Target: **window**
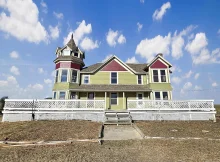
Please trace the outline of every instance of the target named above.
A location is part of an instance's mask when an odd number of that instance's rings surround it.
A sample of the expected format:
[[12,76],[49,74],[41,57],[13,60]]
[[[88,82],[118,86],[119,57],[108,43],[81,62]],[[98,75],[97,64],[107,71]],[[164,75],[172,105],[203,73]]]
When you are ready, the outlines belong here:
[[159,82],[158,74],[158,70],[153,70],[153,81],[155,82]]
[[54,99],[56,99],[56,92],[54,92],[53,100]]
[[111,93],[111,105],[117,105],[117,93]]
[[161,82],[166,82],[166,75],[165,70],[160,70],[161,78]]
[[70,97],[70,99],[76,99],[76,92],[71,92]]
[[160,100],[160,92],[155,92],[155,100]]
[[168,93],[167,92],[163,92],[163,100],[168,100]]
[[59,99],[65,99],[65,92],[60,92]]
[[76,83],[77,81],[77,71],[76,70],[72,70],[72,78],[71,82],[72,82]]
[[84,76],[84,84],[89,84],[89,76],[87,75],[88,76]]
[[88,99],[93,100],[94,98],[94,92],[89,92],[88,95]]
[[111,84],[117,84],[117,72],[112,72],[111,75]]
[[153,70],[153,82],[166,82],[166,70]]
[[67,70],[62,70],[61,81],[62,82],[67,82]]
[[138,75],[138,84],[142,84],[142,75]]
[[78,57],[78,53],[74,53],[74,56],[77,57]]
[[58,71],[59,73],[58,69],[56,72],[55,81],[56,82],[58,82]]
[[69,56],[70,55],[70,51],[68,50],[63,50],[63,56]]

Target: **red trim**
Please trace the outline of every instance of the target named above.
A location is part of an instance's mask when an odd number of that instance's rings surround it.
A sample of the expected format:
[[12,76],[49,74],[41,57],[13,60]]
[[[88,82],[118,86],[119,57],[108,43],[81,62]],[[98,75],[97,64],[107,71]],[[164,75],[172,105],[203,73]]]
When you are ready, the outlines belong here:
[[80,65],[75,63],[69,62],[61,62],[57,63],[55,68],[57,69],[60,68],[69,68],[80,69]]
[[167,66],[159,60],[156,61],[149,67],[154,68],[167,68]]
[[113,60],[110,62],[101,69],[101,71],[128,71],[126,69],[117,62],[114,60]]

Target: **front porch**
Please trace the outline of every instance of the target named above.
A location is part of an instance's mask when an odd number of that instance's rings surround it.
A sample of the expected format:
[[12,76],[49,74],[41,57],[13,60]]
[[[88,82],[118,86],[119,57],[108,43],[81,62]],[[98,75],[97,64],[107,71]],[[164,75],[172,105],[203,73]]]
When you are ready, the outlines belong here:
[[[72,119],[89,120],[103,122],[105,118],[105,111],[108,111],[106,105],[107,100],[96,100],[98,99],[88,100],[77,99],[73,100],[20,100],[6,99],[4,108],[3,112],[3,117],[2,121],[20,121],[43,120],[74,120]],[[132,120],[211,120],[215,121],[215,116],[216,112],[214,106],[214,100],[191,100],[187,101],[163,100],[143,100],[127,100],[126,102],[127,108],[126,112],[129,112]],[[109,109],[113,112],[122,111],[115,109],[117,110]]]

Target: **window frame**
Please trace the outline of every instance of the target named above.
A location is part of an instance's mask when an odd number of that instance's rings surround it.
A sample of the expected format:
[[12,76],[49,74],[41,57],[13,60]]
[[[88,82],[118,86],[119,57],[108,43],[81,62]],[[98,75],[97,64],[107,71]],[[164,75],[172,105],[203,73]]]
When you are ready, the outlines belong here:
[[56,99],[57,97],[57,92],[55,90],[53,93],[53,99]]
[[[61,69],[61,71],[60,82],[64,83],[67,82],[68,82],[68,69]],[[66,77],[66,81],[62,81],[63,71],[67,71]]]
[[[59,91],[59,97],[60,100],[65,100],[66,98],[66,91]],[[64,99],[61,99],[60,97],[61,95],[60,94],[63,93],[64,93]]]
[[[110,105],[118,105],[118,94],[117,92],[111,92],[110,95]],[[116,104],[112,104],[112,99],[116,100],[117,103]],[[116,98],[112,98],[112,94],[116,94],[117,96]]]
[[[155,91],[154,94],[154,100],[169,100],[169,91]],[[160,95],[160,99],[156,99],[156,93],[159,93]],[[164,99],[163,93],[167,93],[167,99]]]
[[[168,81],[168,77],[167,68],[162,68],[160,69],[152,69],[152,83],[170,83]],[[161,70],[164,70],[165,72],[165,74],[166,82],[162,82],[161,78],[162,74],[161,76]],[[158,82],[155,82],[154,79],[154,71],[157,71],[158,75]]]
[[[143,85],[143,75],[139,74],[137,76],[137,83],[138,85]],[[141,83],[139,84],[139,78],[138,78],[140,75],[141,79],[140,77]]]
[[[83,84],[90,84],[90,75],[84,75],[83,78]],[[88,83],[85,83],[85,77],[88,77]]]
[[[118,72],[110,72],[110,84],[114,84],[112,85],[118,84]],[[116,73],[116,83],[112,83],[112,73]],[[113,79],[115,79],[114,77]]]
[[[71,70],[71,83],[78,83],[78,70],[72,69]],[[76,82],[73,82],[73,71],[76,71]]]

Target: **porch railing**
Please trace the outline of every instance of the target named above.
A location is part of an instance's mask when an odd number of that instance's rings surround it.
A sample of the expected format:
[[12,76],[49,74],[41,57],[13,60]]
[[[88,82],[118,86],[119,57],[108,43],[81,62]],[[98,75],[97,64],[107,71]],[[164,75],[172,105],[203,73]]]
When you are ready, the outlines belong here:
[[184,110],[189,111],[215,111],[214,104],[214,100],[174,100],[128,100],[127,102],[128,110],[138,110],[136,109],[145,110],[176,110],[180,111]]
[[54,109],[52,110],[58,109],[56,110],[64,109],[68,110],[75,109],[104,109],[105,107],[105,101],[103,100],[36,100],[30,99],[22,100],[6,99],[5,102],[4,110],[34,110],[32,109],[39,110],[43,110],[50,109],[48,110]]

